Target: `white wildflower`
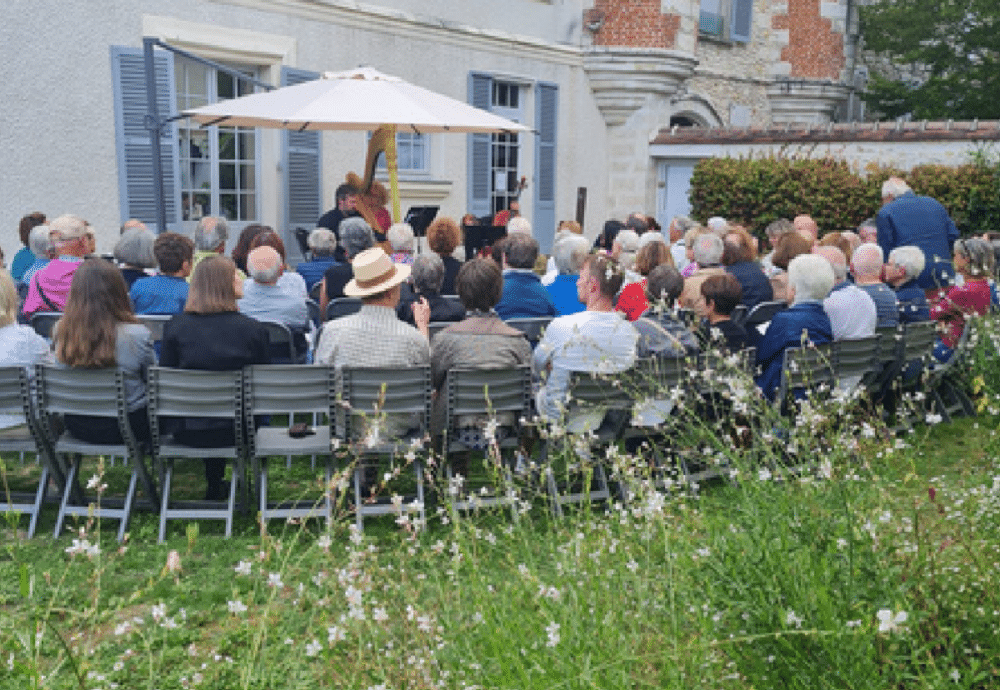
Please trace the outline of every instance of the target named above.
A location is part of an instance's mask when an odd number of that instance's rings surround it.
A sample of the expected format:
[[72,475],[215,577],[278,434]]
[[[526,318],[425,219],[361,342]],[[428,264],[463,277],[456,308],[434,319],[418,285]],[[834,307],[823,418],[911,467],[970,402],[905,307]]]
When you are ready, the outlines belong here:
[[252,563],[248,561],[242,561],[242,559],[234,569],[237,575],[248,576],[252,573]]
[[904,611],[900,611],[894,614],[890,609],[882,609],[877,612],[877,617],[879,621],[879,633],[890,633],[904,630],[902,624],[906,622],[908,618],[908,614]]
[[798,616],[793,610],[789,610],[786,615],[785,622],[788,627],[793,625],[797,628],[801,628],[804,619]]
[[247,612],[247,606],[243,604],[241,600],[229,600],[228,603],[228,609],[231,614],[239,614]]
[[307,644],[305,649],[305,653],[307,657],[314,657],[318,655],[322,649],[322,646],[317,640],[313,639]]
[[545,628],[547,635],[547,641],[546,645],[550,647],[555,647],[560,641],[560,624],[552,622]]

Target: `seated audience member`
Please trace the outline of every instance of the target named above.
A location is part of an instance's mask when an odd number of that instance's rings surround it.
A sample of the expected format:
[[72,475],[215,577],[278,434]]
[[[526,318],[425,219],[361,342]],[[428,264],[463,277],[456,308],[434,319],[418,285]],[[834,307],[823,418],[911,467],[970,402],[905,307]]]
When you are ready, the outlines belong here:
[[346,262],[332,264],[326,271],[322,282],[323,286],[320,290],[320,303],[321,313],[325,313],[330,300],[345,297],[344,289],[353,277],[353,272],[350,264],[355,256],[374,246],[374,237],[371,229],[363,219],[356,217],[348,217],[339,223],[340,239]]
[[[280,254],[272,246],[262,245],[251,250],[247,258],[247,267],[251,277],[244,284],[244,294],[237,302],[238,311],[258,321],[268,321],[284,324],[292,330],[296,352],[301,357],[305,355],[307,348],[305,334],[308,328],[308,312],[304,297],[281,286],[280,279],[284,271],[284,266]],[[277,351],[272,348],[272,360],[279,359]]]
[[[308,296],[308,290],[304,278],[298,273],[291,270],[287,263],[287,256],[284,242],[277,233],[272,230],[268,229],[255,237],[251,243],[251,250],[266,246],[274,249],[279,254],[282,270],[278,282],[279,287],[290,294],[305,300]],[[251,282],[251,278],[247,278],[246,283]]]
[[890,252],[885,268],[885,279],[895,292],[899,310],[898,314],[899,324],[931,320],[925,290],[919,287],[917,280],[924,270],[925,260],[923,250],[914,245],[896,247]]
[[[586,311],[553,319],[533,354],[533,370],[545,380],[536,396],[536,407],[541,417],[550,420],[560,420],[566,405],[571,372],[617,373],[630,368],[635,360],[638,331],[619,313],[614,311],[614,298],[622,285],[622,275],[612,258],[599,254],[590,254],[583,264],[578,282],[578,298],[586,307]],[[604,414],[596,411],[571,420],[571,427],[597,428]]]
[[791,221],[785,218],[780,218],[766,225],[765,232],[766,239],[771,251],[761,258],[761,267],[765,274],[770,278],[776,273],[775,268],[772,263],[772,257],[780,237],[790,232],[794,232],[794,226]]
[[478,217],[471,213],[466,213],[461,220],[461,226],[475,226],[480,225],[480,221]]
[[624,273],[626,283],[631,282],[636,282],[640,277],[634,273],[636,259],[639,246],[639,235],[633,230],[626,227],[617,234],[613,243],[611,255],[617,262],[619,267]]
[[504,286],[501,298],[496,307],[497,314],[503,319],[555,316],[555,307],[545,287],[541,284],[539,276],[534,273],[533,268],[539,252],[538,242],[532,236],[522,233],[514,233],[507,236],[503,249]]
[[563,316],[581,311],[585,308],[579,300],[576,285],[580,269],[590,250],[590,244],[582,235],[571,234],[558,240],[553,251],[553,257],[559,273],[552,282],[546,287],[556,311],[556,316]]
[[444,265],[439,255],[431,253],[418,256],[412,263],[410,280],[402,283],[400,300],[396,310],[398,318],[410,324],[415,325],[412,305],[422,299],[430,305],[430,322],[451,322],[463,320],[466,311],[461,302],[451,297],[443,297],[440,291],[444,278]]
[[630,230],[636,233],[636,235],[641,236],[649,231],[649,223],[645,214],[638,212],[634,212],[628,215],[626,222],[626,229]]
[[415,239],[413,228],[408,223],[400,222],[391,225],[387,232],[387,238],[392,248],[393,252],[390,257],[394,263],[412,264],[414,260],[413,256]]
[[[493,310],[501,297],[503,280],[501,269],[490,259],[476,258],[464,264],[456,281],[459,296],[468,316],[458,323],[449,326],[437,334],[432,342],[431,355],[432,380],[436,395],[434,403],[434,428],[438,433],[443,427],[446,401],[442,390],[448,370],[456,368],[483,369],[512,367],[530,364],[532,352],[530,345],[522,332],[506,325]],[[460,426],[469,428],[461,440],[471,447],[482,448],[486,442],[481,428],[486,419],[459,419]],[[509,426],[516,421],[508,414],[497,419],[501,426]]]
[[445,270],[445,276],[441,291],[442,295],[455,295],[455,279],[462,263],[453,256],[454,251],[463,243],[463,234],[462,229],[451,217],[437,217],[430,225],[427,230],[427,240],[429,249],[440,256],[444,264]]
[[152,269],[156,267],[157,263],[153,248],[156,237],[152,232],[144,228],[129,228],[121,235],[112,252],[129,289],[139,279],[148,277],[147,269]]
[[721,239],[729,232],[729,224],[726,218],[718,216],[713,216],[708,219],[705,224],[706,228]]
[[771,283],[757,262],[756,246],[753,239],[745,229],[735,226],[726,237],[722,263],[726,272],[734,277],[741,286],[742,304],[749,309],[760,303],[773,300],[773,289]]
[[522,233],[533,237],[533,229],[529,220],[521,215],[510,219],[506,226],[507,235]]
[[[0,269],[0,366],[19,366],[28,368],[30,373],[33,365],[50,359],[50,349],[48,343],[29,326],[17,324],[18,295],[14,282],[7,270]],[[29,437],[26,421],[22,415],[0,415],[0,438]]]
[[726,273],[721,264],[724,248],[724,242],[719,236],[713,233],[706,233],[698,236],[695,240],[693,247],[694,260],[698,265],[698,270],[685,279],[685,285],[680,300],[680,307],[687,309],[694,309],[697,302],[700,298],[700,284],[708,277],[712,275],[720,275]]
[[272,231],[272,227],[259,224],[248,224],[241,232],[231,253],[233,260],[240,271],[247,274],[247,257],[252,247],[253,241],[261,234],[265,232]]
[[[217,255],[205,259],[196,266],[191,277],[189,297],[183,312],[176,314],[165,324],[160,361],[162,367],[214,371],[228,371],[239,370],[249,365],[270,363],[270,345],[268,333],[263,324],[237,311],[237,300],[243,296],[243,279],[237,272],[234,262],[228,257]],[[173,435],[175,442],[195,447],[211,448],[232,446],[235,441],[233,420],[186,418],[178,421]],[[224,500],[228,493],[223,479],[226,462],[224,458],[205,458],[206,500]]]
[[86,258],[94,257],[98,257],[96,246],[96,232],[92,225],[88,221],[84,220],[85,228],[85,234],[84,238],[86,243]]
[[689,277],[698,270],[698,265],[694,258],[694,244],[698,236],[704,234],[711,234],[711,231],[699,225],[695,224],[688,229],[683,238],[685,246],[685,261],[681,264],[677,264],[683,278]]
[[625,228],[624,224],[620,221],[613,219],[609,219],[604,224],[594,243],[593,248],[601,250],[610,253],[613,249],[614,240],[619,232]]
[[46,224],[46,215],[40,212],[33,212],[21,218],[19,225],[19,237],[23,246],[18,250],[11,261],[10,270],[12,278],[15,282],[28,282],[24,277],[25,272],[34,262],[36,256],[30,246],[30,234],[32,229],[38,226]]
[[674,266],[680,271],[686,267],[689,262],[687,255],[687,248],[685,244],[685,236],[690,229],[697,225],[694,221],[684,216],[677,216],[671,219],[669,227],[669,233],[670,249]]
[[53,247],[50,235],[50,229],[48,225],[37,225],[30,230],[29,237],[29,245],[35,257],[35,261],[23,274],[20,283],[26,287],[30,284],[31,278],[51,261],[53,253]]
[[[351,265],[354,277],[343,290],[348,297],[359,297],[364,301],[361,310],[357,313],[337,319],[336,327],[324,327],[316,351],[315,362],[336,367],[409,367],[428,365],[430,360],[427,325],[430,319],[430,307],[423,298],[412,306],[416,328],[398,319],[395,310],[400,298],[400,286],[412,272],[408,265],[394,264],[381,247],[374,247],[356,255]],[[405,418],[387,419],[384,438],[391,438],[402,435],[416,426],[415,420]]]
[[788,294],[791,306],[773,317],[767,329],[757,345],[756,363],[762,372],[754,379],[768,400],[773,400],[780,383],[784,351],[790,347],[800,347],[808,343],[816,345],[832,341],[833,335],[830,320],[823,306],[823,301],[834,285],[834,273],[830,262],[820,256],[809,254],[800,254],[788,264]]
[[849,230],[840,233],[843,238],[847,240],[850,248],[850,257],[863,243],[860,237],[856,232]]
[[543,285],[548,286],[552,284],[560,273],[555,258],[555,246],[562,240],[574,236],[582,236],[582,229],[580,224],[575,221],[561,221],[558,228],[554,239],[553,254],[547,258],[546,267],[546,271],[541,280]]
[[[835,247],[841,251],[845,257],[849,258],[853,256],[853,251],[849,239],[839,232],[833,231],[825,234],[819,242],[817,246],[831,246]],[[850,275],[848,279],[850,280]]]
[[808,215],[803,214],[795,217],[792,221],[796,231],[805,239],[811,243],[811,245],[815,245],[819,236],[819,230],[818,225],[814,219]]
[[876,307],[877,321],[876,328],[896,327],[899,322],[899,307],[895,292],[881,281],[881,277],[884,263],[881,247],[876,244],[866,244],[858,248],[854,253],[851,260],[851,271],[855,279],[855,285],[871,297]]
[[139,279],[131,287],[129,294],[136,314],[175,314],[183,311],[189,291],[187,278],[191,271],[194,244],[188,237],[175,233],[163,233],[155,239],[153,249],[159,268],[159,274]]
[[86,239],[86,225],[84,219],[71,215],[63,215],[50,222],[50,233],[57,256],[44,267],[35,273],[29,285],[29,290],[23,306],[23,313],[27,318],[37,312],[50,311],[57,312],[62,311],[68,297],[74,274],[86,256],[88,245]]
[[930,317],[940,322],[942,327],[933,352],[934,357],[940,362],[947,362],[951,357],[962,335],[968,318],[985,315],[989,312],[992,300],[991,289],[988,281],[994,271],[994,260],[992,248],[988,243],[978,238],[954,241],[953,264],[955,269],[964,279],[963,285],[950,287],[943,298],[930,308]]
[[[146,406],[146,380],[148,367],[155,363],[150,331],[135,318],[122,274],[114,265],[100,258],[92,258],[82,262],[75,273],[63,315],[53,330],[54,349],[58,362],[68,367],[86,369],[119,368],[124,374],[124,392],[131,430],[137,439],[148,440],[150,435]],[[117,419],[66,414],[63,421],[72,435],[88,443],[122,443],[122,438]]]
[[616,309],[624,313],[629,320],[634,322],[648,309],[649,305],[646,296],[646,285],[649,273],[658,266],[665,264],[673,266],[673,260],[667,245],[660,241],[652,241],[639,250],[635,265],[641,280],[626,285],[621,291],[617,298]]
[[877,311],[875,303],[867,293],[847,281],[847,271],[846,258],[840,250],[831,246],[821,246],[814,249],[813,253],[821,256],[829,262],[834,272],[835,282],[828,296],[822,304],[830,320],[834,340],[853,340],[872,336],[876,333]]
[[[228,224],[224,217],[204,216],[198,222],[196,226],[193,239],[195,247],[195,251],[192,264],[192,274],[200,261],[224,253],[229,231]],[[238,275],[241,279],[245,278],[245,273],[237,266]],[[189,277],[189,282],[193,278]]]
[[873,217],[862,222],[857,229],[857,233],[862,244],[873,243],[877,243],[877,226],[876,219]]
[[729,274],[708,277],[700,286],[702,300],[695,311],[705,318],[698,334],[702,349],[709,349],[715,346],[733,352],[744,349],[748,343],[748,335],[744,327],[731,319],[732,312],[741,302],[742,287],[735,277]]
[[693,333],[674,314],[674,306],[683,289],[684,279],[672,264],[665,263],[652,268],[645,282],[647,308],[633,324],[638,334],[637,347],[637,355],[644,358],[653,356],[668,358],[695,355],[699,350],[699,344]]
[[779,301],[788,301],[787,290],[788,281],[787,268],[791,260],[800,255],[810,253],[812,248],[811,243],[796,232],[790,231],[778,236],[774,251],[770,254],[773,268],[770,279],[773,292],[773,299]]
[[303,277],[308,292],[312,290],[314,286],[322,280],[325,273],[336,261],[334,256],[337,246],[336,236],[328,228],[316,228],[310,234],[307,241],[310,250],[311,260],[300,262],[296,267],[296,271]]

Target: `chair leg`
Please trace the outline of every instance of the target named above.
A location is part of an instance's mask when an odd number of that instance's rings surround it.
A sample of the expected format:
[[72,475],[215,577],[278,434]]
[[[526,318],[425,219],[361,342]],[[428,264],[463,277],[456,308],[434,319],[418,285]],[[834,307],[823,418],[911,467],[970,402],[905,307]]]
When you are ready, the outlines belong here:
[[129,524],[135,495],[138,483],[138,470],[134,467],[131,475],[128,489],[124,500],[118,535],[118,542],[123,543]]
[[81,457],[74,457],[70,462],[69,470],[66,481],[54,531],[54,538],[60,537],[65,519],[67,509],[71,495],[76,484],[79,465],[81,461]]
[[258,493],[261,528],[262,533],[265,531],[268,518],[268,501],[267,497],[268,477],[268,462],[267,458],[261,458],[256,460],[259,464],[257,473],[258,479]]
[[363,508],[361,492],[361,474],[363,471],[360,461],[356,465],[353,473],[353,477],[355,500],[356,526],[359,532],[363,532]]
[[27,535],[29,539],[33,537],[36,531],[38,522],[45,500],[47,493],[50,474],[48,466],[43,464],[35,499],[34,506],[30,519]]
[[417,487],[417,499],[420,504],[419,513],[422,526],[426,526],[426,511],[424,491],[424,486],[423,467],[420,460],[416,460],[414,464],[415,468]]
[[169,510],[169,501],[174,464],[174,460],[171,458],[163,461],[163,465],[161,470],[162,474],[161,505],[158,543],[162,544],[165,540],[167,523],[167,517]]

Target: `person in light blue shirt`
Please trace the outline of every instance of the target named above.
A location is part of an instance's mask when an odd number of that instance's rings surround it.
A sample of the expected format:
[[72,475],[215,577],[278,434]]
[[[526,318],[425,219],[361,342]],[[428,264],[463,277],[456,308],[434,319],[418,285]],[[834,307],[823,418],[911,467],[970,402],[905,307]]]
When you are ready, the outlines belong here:
[[189,285],[187,278],[192,268],[194,245],[191,239],[178,233],[165,233],[158,236],[154,243],[153,250],[159,269],[158,275],[137,279],[128,291],[136,314],[144,315],[155,314],[170,315],[182,312],[187,301]]
[[528,234],[521,232],[515,232],[508,235],[504,245],[503,253],[504,283],[501,299],[494,310],[504,321],[515,318],[550,317],[556,316],[556,309],[547,290],[533,270],[539,251],[538,242]]
[[584,261],[589,254],[590,242],[581,235],[571,234],[558,241],[553,251],[553,256],[558,274],[546,288],[555,307],[556,316],[563,316],[583,311],[586,307],[578,300],[577,280]]

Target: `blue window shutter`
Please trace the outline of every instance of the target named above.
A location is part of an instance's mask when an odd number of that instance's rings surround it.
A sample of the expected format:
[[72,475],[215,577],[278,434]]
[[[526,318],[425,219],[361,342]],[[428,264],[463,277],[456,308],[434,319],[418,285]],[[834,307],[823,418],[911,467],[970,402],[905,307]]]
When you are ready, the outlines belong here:
[[[467,211],[479,217],[491,215],[490,194],[490,180],[491,172],[490,155],[492,135],[486,134],[470,134],[468,140]],[[491,107],[493,78],[488,75],[470,72],[469,79],[469,101],[471,105],[489,111]]]
[[[111,65],[112,69],[121,219],[138,218],[160,233],[166,229],[156,228],[156,208],[150,133],[145,124],[148,108],[145,78],[144,54],[141,48],[111,46]],[[176,130],[174,123],[168,123],[161,131],[161,154],[167,229],[176,229],[179,218],[179,165]],[[154,59],[158,114],[161,120],[171,116],[175,110],[174,72],[172,55],[164,51],[155,51]]]
[[535,236],[543,253],[550,253],[555,232],[556,170],[557,131],[558,113],[558,85],[540,82],[535,87],[536,114],[535,119],[536,138],[535,165],[536,176],[534,207],[531,220]]
[[739,42],[749,42],[751,38],[753,10],[753,0],[732,0],[731,9],[730,36],[731,40]]
[[[289,130],[283,133],[283,167],[285,194],[284,230],[286,247],[296,256],[299,252],[299,247],[292,233],[297,226],[312,231],[323,212],[321,177],[322,158],[321,153],[321,132],[315,131],[298,132]],[[288,67],[282,67],[281,86],[289,86],[317,79],[320,75],[314,72]]]

